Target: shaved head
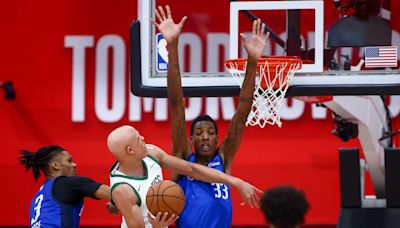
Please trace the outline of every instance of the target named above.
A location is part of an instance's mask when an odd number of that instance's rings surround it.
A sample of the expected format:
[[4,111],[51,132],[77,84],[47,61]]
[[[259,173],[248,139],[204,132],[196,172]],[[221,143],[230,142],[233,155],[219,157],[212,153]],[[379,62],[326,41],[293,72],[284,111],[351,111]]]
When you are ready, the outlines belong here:
[[114,130],[108,135],[107,142],[107,146],[110,152],[118,159],[119,159],[126,153],[128,146],[133,146],[133,145],[137,140],[139,136],[140,138],[139,132],[134,128],[131,126],[125,125],[120,127],[119,127]]

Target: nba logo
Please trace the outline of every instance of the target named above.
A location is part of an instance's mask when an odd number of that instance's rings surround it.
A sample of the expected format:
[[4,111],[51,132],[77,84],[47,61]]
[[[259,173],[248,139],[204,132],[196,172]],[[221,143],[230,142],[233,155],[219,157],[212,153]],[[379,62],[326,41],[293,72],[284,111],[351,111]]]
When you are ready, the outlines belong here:
[[156,64],[156,68],[157,72],[162,73],[164,73],[168,71],[168,58],[167,43],[165,39],[163,37],[161,33],[158,33],[156,36],[157,43],[156,46],[157,51]]

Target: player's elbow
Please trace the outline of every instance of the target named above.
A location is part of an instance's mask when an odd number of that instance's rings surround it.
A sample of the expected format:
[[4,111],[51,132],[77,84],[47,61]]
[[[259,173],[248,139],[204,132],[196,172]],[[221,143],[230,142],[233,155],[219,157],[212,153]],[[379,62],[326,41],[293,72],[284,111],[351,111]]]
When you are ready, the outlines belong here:
[[94,194],[96,198],[105,200],[110,201],[111,199],[111,194],[110,187],[106,185],[101,185],[98,189]]

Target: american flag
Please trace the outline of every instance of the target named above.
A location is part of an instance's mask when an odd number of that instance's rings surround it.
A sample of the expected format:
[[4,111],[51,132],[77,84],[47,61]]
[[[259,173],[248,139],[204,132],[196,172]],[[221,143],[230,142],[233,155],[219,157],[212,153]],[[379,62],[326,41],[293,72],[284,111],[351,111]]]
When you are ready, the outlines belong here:
[[385,46],[381,47],[366,47],[365,50],[365,67],[369,68],[378,67],[397,67],[397,46]]

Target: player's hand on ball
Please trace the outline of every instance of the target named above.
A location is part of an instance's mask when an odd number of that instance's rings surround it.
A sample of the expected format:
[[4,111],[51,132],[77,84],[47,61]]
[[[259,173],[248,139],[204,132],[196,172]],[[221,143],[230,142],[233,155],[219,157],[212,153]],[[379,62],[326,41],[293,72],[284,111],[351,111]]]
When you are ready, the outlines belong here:
[[254,206],[258,208],[259,208],[259,203],[260,199],[257,193],[263,193],[263,191],[244,181],[239,179],[238,186],[237,184],[237,189],[239,192],[241,196],[243,201],[241,204],[241,206],[245,205],[247,202],[251,208],[254,208]]
[[167,212],[164,213],[158,212],[156,217],[155,217],[150,213],[148,211],[148,218],[150,223],[152,224],[153,228],[164,228],[172,224],[177,220],[179,216],[175,215],[177,214],[172,214],[170,217]]

